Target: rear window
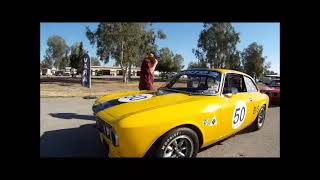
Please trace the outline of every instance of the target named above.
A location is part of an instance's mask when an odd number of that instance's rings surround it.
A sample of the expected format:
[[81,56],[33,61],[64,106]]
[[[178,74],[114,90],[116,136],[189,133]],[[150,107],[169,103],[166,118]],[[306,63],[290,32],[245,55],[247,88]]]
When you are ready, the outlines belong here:
[[275,87],[280,87],[280,80],[273,80],[272,82],[271,80],[270,86]]
[[246,86],[247,92],[257,92],[258,91],[256,87],[254,82],[249,78],[245,76],[244,77],[245,84]]

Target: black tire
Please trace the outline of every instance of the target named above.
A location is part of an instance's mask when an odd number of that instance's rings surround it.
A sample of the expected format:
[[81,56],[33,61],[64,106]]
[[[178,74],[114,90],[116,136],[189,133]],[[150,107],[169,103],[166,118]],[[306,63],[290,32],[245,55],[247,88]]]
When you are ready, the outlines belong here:
[[181,128],[176,128],[172,130],[165,134],[156,147],[153,156],[156,157],[160,157],[162,158],[169,155],[171,153],[170,157],[184,157],[181,155],[185,155],[185,157],[196,157],[197,154],[199,150],[199,140],[197,134],[192,129],[184,127],[179,127]]
[[258,115],[255,120],[253,124],[253,127],[254,131],[260,130],[263,127],[265,119],[266,111],[266,107],[267,106],[263,105],[260,110]]

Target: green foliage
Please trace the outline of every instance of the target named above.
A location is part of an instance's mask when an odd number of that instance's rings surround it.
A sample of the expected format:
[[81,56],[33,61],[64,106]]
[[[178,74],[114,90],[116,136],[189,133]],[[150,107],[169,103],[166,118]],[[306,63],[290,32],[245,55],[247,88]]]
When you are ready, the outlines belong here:
[[71,52],[69,57],[70,61],[70,66],[73,68],[77,69],[79,73],[80,71],[81,73],[82,59],[82,58],[85,53],[85,49],[83,48],[83,44],[81,41],[80,43],[76,43],[71,46],[70,50]]
[[65,54],[62,58],[59,64],[58,65],[59,69],[62,69],[70,65],[70,60],[68,55],[69,53],[69,48],[67,48],[65,52]]
[[201,65],[209,63],[211,67],[218,68],[237,69],[236,70],[242,69],[240,67],[240,53],[236,50],[236,46],[239,41],[240,43],[239,33],[236,32],[231,24],[232,23],[204,23],[204,30],[201,31],[198,41],[197,49],[193,49],[193,52],[199,60]]
[[69,50],[65,41],[62,37],[54,35],[55,36],[50,36],[47,41],[48,48],[47,48],[45,57],[47,60],[48,61],[52,62],[55,67],[57,67],[61,66],[60,63],[64,63],[66,62],[62,62],[63,56],[64,58],[66,53],[67,55]]
[[91,66],[100,66],[101,65],[100,62],[97,57],[92,57],[91,60]]
[[267,72],[270,67],[270,62],[265,64],[265,57],[262,56],[263,48],[255,43],[250,44],[247,48],[240,52],[236,50],[236,46],[240,41],[239,33],[235,31],[231,23],[204,23],[204,29],[201,31],[198,42],[197,49],[193,49],[193,53],[195,54],[199,61],[200,62],[191,62],[188,68],[205,67],[208,62],[212,67],[217,68],[221,68],[232,69],[245,72],[250,75],[254,77],[260,77],[262,74]]
[[263,66],[263,75],[274,75],[278,74],[272,71],[269,71],[269,70],[271,66],[271,62],[266,62]]
[[108,63],[110,58],[114,58],[116,62],[115,64],[120,66],[123,72],[123,81],[127,82],[126,74],[133,64],[138,66],[146,52],[156,49],[155,40],[157,38],[165,38],[165,34],[159,31],[157,37],[153,29],[149,30],[146,29],[148,23],[99,23],[96,31],[91,31],[87,26],[86,35],[92,45],[97,45],[97,55],[106,63]]
[[160,72],[176,72],[180,71],[183,67],[182,64],[184,59],[183,58],[180,54],[175,54],[172,52],[171,52],[169,48],[163,48],[161,49],[160,50],[160,57],[161,57],[157,66],[156,69],[157,70]]
[[206,64],[203,63],[199,61],[200,62],[190,62],[188,65],[188,69],[199,68],[206,68],[207,67]]
[[52,68],[53,67],[53,63],[52,60],[47,57],[46,57],[42,60],[41,64],[41,68]]
[[261,77],[262,73],[267,69],[270,68],[270,62],[266,64],[265,63],[265,58],[262,56],[263,52],[263,47],[255,42],[253,42],[246,48],[245,48],[241,54],[243,67],[244,68],[244,72],[248,74],[253,77],[258,78],[256,77]]

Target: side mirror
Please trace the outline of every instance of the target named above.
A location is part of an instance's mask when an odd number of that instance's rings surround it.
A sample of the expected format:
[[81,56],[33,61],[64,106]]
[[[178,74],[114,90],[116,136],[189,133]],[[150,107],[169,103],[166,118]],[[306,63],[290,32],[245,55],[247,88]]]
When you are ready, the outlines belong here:
[[224,88],[223,90],[223,94],[227,94],[231,93],[231,89],[229,88]]
[[224,90],[223,93],[224,94],[228,97],[230,97],[234,94],[237,94],[239,91],[235,88],[228,88]]
[[231,88],[227,88],[223,90],[223,92],[224,96],[228,98],[232,97],[233,93],[232,94]]
[[223,95],[226,96],[224,97],[231,98],[233,94],[232,93],[228,93]]

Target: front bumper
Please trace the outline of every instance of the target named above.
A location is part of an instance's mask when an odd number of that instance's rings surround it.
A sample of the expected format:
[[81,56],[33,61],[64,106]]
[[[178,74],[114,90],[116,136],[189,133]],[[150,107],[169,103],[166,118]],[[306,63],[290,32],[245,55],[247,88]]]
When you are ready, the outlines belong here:
[[266,94],[269,98],[269,102],[272,103],[279,103],[280,101],[280,94],[279,92],[267,91],[259,91],[262,93]]
[[117,147],[113,146],[112,142],[102,133],[99,131],[100,140],[103,145],[107,148],[108,157],[112,157],[110,158],[117,157],[121,157],[120,155],[120,151],[119,147]]
[[280,103],[280,96],[277,97],[273,96],[268,98],[270,99],[269,100],[271,104],[274,103]]

